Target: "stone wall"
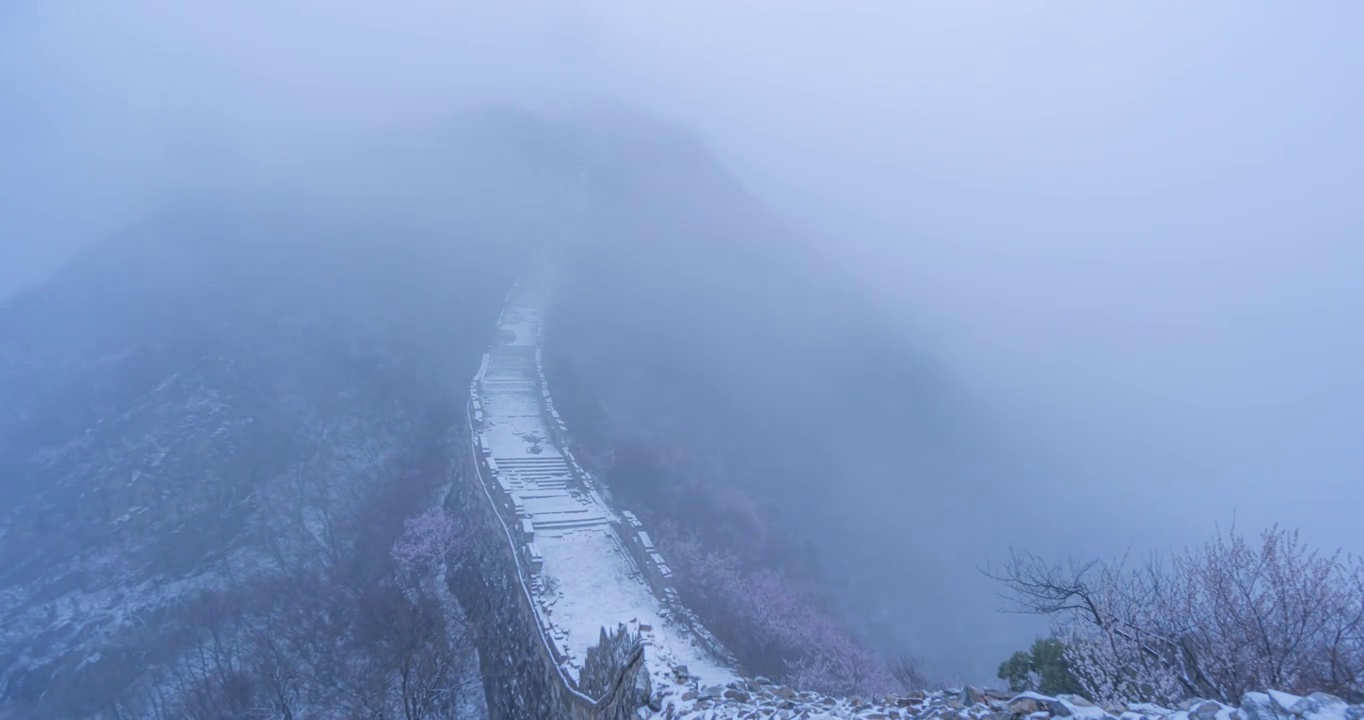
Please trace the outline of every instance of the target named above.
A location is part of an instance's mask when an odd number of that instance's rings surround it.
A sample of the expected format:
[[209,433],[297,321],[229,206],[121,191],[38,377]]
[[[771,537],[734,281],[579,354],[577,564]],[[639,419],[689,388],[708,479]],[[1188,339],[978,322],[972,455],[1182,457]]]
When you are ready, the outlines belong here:
[[649,683],[642,652],[630,653],[614,671],[615,679],[601,698],[587,697],[563,673],[549,643],[544,639],[536,612],[523,584],[522,572],[514,546],[479,479],[476,452],[457,451],[451,471],[455,475],[449,502],[452,510],[466,519],[468,530],[468,560],[450,580],[451,589],[468,613],[475,633],[490,720],[523,720],[527,718],[563,718],[571,720],[623,720],[636,718],[635,710],[647,702]]

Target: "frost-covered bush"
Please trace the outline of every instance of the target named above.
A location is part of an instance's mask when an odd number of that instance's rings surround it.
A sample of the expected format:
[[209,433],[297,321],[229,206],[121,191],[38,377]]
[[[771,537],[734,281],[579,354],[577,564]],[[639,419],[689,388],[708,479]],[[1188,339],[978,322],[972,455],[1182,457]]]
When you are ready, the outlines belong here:
[[401,586],[410,589],[419,587],[425,582],[438,576],[443,563],[461,541],[461,529],[452,516],[441,507],[434,507],[420,514],[407,519],[402,533],[392,546],[390,554],[394,562],[394,570]]
[[1096,561],[1064,568],[1027,554],[1014,556],[998,578],[1011,590],[1021,609],[1053,616],[1068,648],[1067,659],[1088,694],[1098,700],[1171,702],[1194,695],[1235,705],[1243,693],[1269,687],[1300,693],[1322,690],[1353,701],[1364,699],[1364,560],[1338,552],[1325,554],[1307,549],[1296,533],[1275,527],[1263,532],[1256,542],[1234,532],[1219,535],[1201,547],[1131,565]]

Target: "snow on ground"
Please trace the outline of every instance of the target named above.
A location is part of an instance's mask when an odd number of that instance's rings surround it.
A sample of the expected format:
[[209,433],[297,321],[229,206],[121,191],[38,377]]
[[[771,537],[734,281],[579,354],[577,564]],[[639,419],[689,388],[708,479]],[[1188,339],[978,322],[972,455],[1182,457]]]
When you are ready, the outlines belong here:
[[495,477],[486,479],[492,491],[502,491],[521,516],[502,518],[510,527],[524,531],[528,520],[531,539],[543,559],[538,581],[532,583],[549,639],[564,654],[566,669],[576,678],[587,649],[598,642],[601,630],[625,624],[640,630],[645,639],[651,674],[662,682],[678,664],[709,686],[732,681],[736,675],[696,642],[694,633],[671,612],[646,581],[623,546],[613,524],[620,521],[615,512],[577,477],[565,453],[556,445],[541,402],[544,386],[535,361],[544,299],[533,286],[523,285],[513,292],[502,315],[488,360],[476,383],[477,401],[483,413],[475,437]]

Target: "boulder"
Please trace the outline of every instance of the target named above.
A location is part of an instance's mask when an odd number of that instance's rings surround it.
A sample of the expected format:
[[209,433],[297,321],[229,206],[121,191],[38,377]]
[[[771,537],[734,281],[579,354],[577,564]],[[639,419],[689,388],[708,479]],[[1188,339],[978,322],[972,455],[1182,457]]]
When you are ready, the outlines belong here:
[[1288,720],[1293,716],[1279,710],[1271,696],[1265,693],[1249,692],[1242,695],[1240,710],[1244,720]]
[[735,688],[731,688],[724,691],[723,696],[724,698],[741,703],[746,703],[750,702],[750,695],[743,690]]
[[1222,705],[1216,702],[1208,701],[1202,701],[1195,705],[1189,713],[1189,717],[1193,720],[1216,720],[1218,713],[1223,709]]
[[1045,709],[1046,703],[1054,701],[1056,699],[1035,693],[1025,692],[1013,698],[1008,704],[1008,709],[1015,714],[1028,715]]
[[1301,698],[1288,710],[1293,714],[1306,719],[1337,720],[1344,716],[1346,709],[1346,703],[1341,698],[1325,693],[1318,692]]
[[1268,690],[1266,694],[1269,696],[1276,711],[1282,714],[1293,714],[1292,708],[1304,699],[1299,696],[1274,690]]
[[1050,713],[1052,717],[1063,718],[1071,717],[1075,714],[1070,704],[1059,698],[1045,702],[1045,709]]
[[1097,706],[1086,698],[1075,695],[1064,694],[1043,703],[1053,717],[1073,718],[1091,720],[1102,720],[1106,718],[1112,718],[1122,714],[1108,711]]
[[1173,716],[1174,710],[1150,703],[1134,703],[1128,705],[1128,710],[1133,713],[1137,713],[1151,718],[1162,717],[1168,718]]

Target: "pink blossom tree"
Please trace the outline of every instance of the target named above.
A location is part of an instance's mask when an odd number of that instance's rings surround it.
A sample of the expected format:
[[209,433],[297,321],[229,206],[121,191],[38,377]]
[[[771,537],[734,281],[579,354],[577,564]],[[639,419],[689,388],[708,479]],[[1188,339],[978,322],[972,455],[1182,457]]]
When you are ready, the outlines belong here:
[[705,551],[694,538],[669,541],[664,549],[676,570],[684,577],[694,601],[706,606],[713,627],[762,671],[781,674],[795,686],[825,692],[841,694],[883,694],[898,687],[885,662],[862,648],[838,622],[809,598],[795,590],[782,574],[767,569],[744,574],[732,553]]

